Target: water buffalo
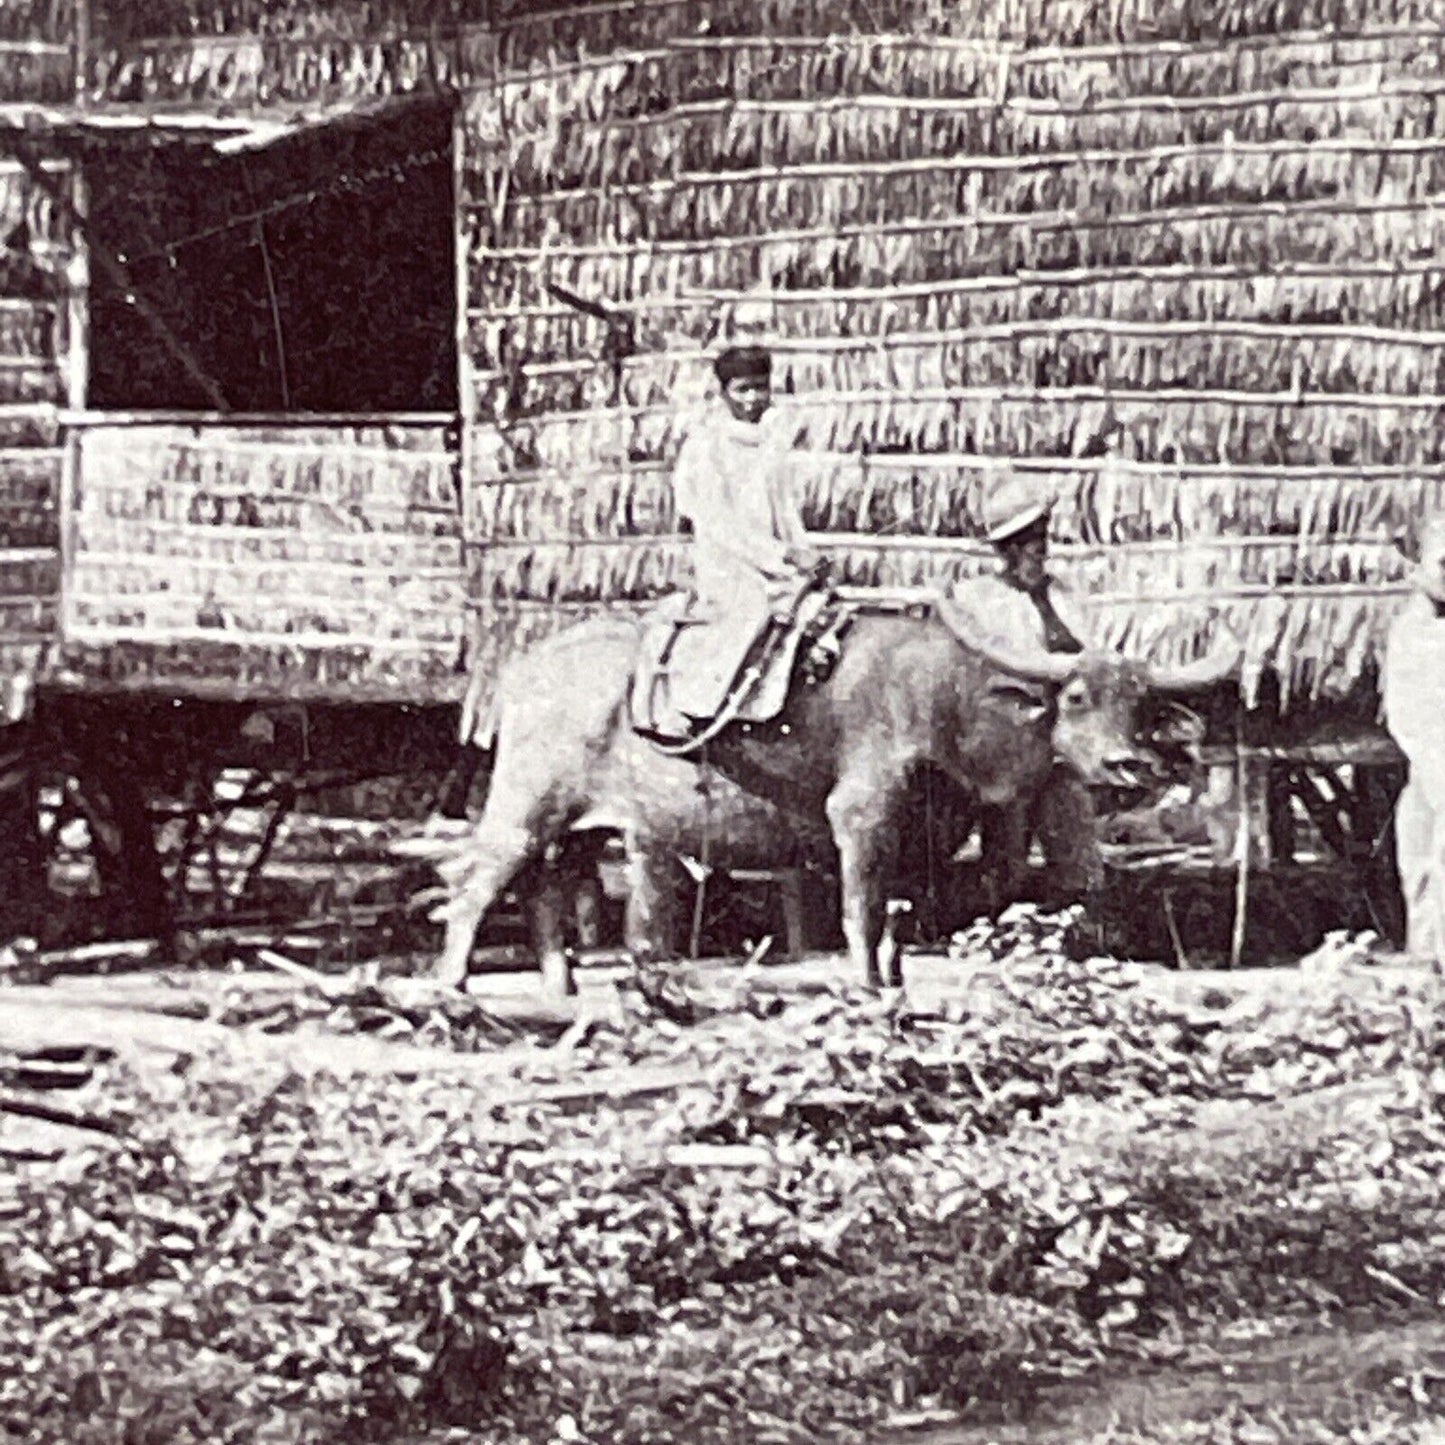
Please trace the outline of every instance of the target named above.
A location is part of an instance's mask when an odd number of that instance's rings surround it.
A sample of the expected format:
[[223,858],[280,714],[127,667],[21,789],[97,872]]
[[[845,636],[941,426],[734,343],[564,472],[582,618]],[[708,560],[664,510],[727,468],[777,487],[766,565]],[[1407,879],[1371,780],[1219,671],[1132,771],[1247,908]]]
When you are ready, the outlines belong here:
[[1054,794],[1057,819],[1087,827],[1087,816],[1072,801],[1084,787],[1136,785],[1158,772],[1159,758],[1136,741],[1140,705],[1148,694],[1199,691],[1232,672],[1238,653],[1166,672],[1112,655],[1011,655],[975,638],[968,618],[945,596],[923,612],[863,611],[854,622],[841,658],[826,680],[796,690],[777,724],[724,734],[709,745],[703,760],[669,756],[633,733],[626,698],[643,637],[640,623],[605,618],[580,624],[516,658],[499,677],[494,717],[496,757],[486,805],[473,833],[439,868],[451,891],[445,947],[434,977],[460,983],[482,915],[523,865],[579,827],[600,823],[622,830],[629,859],[628,944],[638,952],[665,951],[672,942],[678,856],[683,853],[733,867],[749,851],[776,855],[780,844],[803,855],[836,846],[842,895],[842,925],[851,964],[871,986],[879,982],[887,881],[903,823],[900,806],[915,771],[929,766],[950,778],[979,804],[1022,820],[1019,804]]

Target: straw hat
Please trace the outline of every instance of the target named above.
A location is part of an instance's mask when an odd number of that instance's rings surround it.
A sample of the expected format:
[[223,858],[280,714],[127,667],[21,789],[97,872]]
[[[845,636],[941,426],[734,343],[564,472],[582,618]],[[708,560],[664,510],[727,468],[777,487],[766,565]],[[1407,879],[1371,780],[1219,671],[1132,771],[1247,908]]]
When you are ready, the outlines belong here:
[[994,488],[984,501],[983,516],[987,539],[994,544],[1002,543],[1031,529],[1050,516],[1056,499],[1047,489],[1010,476]]

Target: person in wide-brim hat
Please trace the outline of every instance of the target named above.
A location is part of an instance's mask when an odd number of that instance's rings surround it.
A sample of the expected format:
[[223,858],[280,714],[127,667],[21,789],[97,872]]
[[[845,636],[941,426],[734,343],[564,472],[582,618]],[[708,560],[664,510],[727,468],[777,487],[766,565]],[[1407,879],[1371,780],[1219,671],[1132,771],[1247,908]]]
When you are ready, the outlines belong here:
[[1054,505],[1053,496],[1031,489],[1006,486],[999,488],[986,500],[984,510],[985,536],[997,546],[1026,537],[1047,536],[1047,530]]
[[[982,531],[998,558],[995,567],[955,583],[949,594],[965,627],[964,636],[975,639],[997,655],[1014,656],[1024,663],[1055,653],[1083,652],[1084,625],[1071,615],[1065,586],[1048,571],[1049,534],[1057,493],[1043,479],[1007,476],[986,493],[981,511]],[[1012,879],[1026,872],[1029,837],[1038,838],[1046,858],[1048,886],[1060,902],[1086,894],[1102,879],[1102,861],[1095,842],[1093,806],[1086,788],[1067,768],[1056,768],[1030,809],[1026,836],[1021,839],[1005,820],[985,814],[981,821],[981,846],[994,871],[995,906],[1011,900]]]
[[966,605],[996,635],[1010,644],[1050,652],[1080,652],[1079,627],[1060,614],[1057,598],[1066,590],[1048,571],[1049,528],[1056,503],[1055,491],[1045,484],[1010,476],[992,488],[983,501],[982,520],[985,537],[993,545],[1000,564],[997,570],[955,585],[953,599]]

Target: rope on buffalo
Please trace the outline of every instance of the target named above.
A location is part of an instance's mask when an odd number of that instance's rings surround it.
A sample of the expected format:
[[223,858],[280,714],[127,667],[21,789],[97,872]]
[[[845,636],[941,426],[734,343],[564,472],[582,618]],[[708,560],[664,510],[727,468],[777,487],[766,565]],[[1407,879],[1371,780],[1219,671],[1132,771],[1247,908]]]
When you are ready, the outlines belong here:
[[750,678],[746,684],[736,690],[719,713],[703,732],[676,744],[656,739],[651,740],[654,747],[670,756],[684,757],[700,751],[705,761],[707,745],[735,722],[753,689],[754,679]]
[[672,756],[684,757],[694,753],[700,753],[705,764],[707,746],[737,720],[746,704],[750,701],[762,680],[768,662],[781,645],[784,634],[775,628],[765,640],[763,653],[747,671],[730,693],[716,716],[702,731],[679,743],[671,743],[654,739],[652,744],[660,751]]
[[1238,969],[1242,961],[1246,937],[1249,895],[1249,871],[1251,855],[1250,802],[1249,792],[1251,776],[1244,738],[1244,714],[1242,701],[1237,699],[1235,713],[1235,779],[1238,807],[1238,819],[1235,842],[1236,870],[1233,919],[1230,952],[1230,969]]
[[699,956],[708,882],[711,872],[712,790],[707,753],[705,745],[700,762],[699,787],[703,802],[703,822],[697,883],[694,898],[689,945],[689,957],[695,961]]

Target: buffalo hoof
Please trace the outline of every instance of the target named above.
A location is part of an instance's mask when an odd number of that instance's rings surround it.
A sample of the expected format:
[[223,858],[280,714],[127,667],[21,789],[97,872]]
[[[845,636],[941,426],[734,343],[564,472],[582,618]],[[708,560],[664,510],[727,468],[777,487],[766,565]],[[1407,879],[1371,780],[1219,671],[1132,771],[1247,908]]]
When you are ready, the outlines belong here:
[[875,969],[867,971],[863,980],[863,988],[870,993],[895,993],[903,990],[903,980],[901,966],[890,966],[884,972]]
[[464,991],[469,977],[469,971],[465,963],[459,966],[445,959],[440,959],[424,975],[425,981],[434,987]]
[[564,952],[544,954],[540,960],[543,993],[548,997],[561,998],[576,996],[577,988],[572,958]]

